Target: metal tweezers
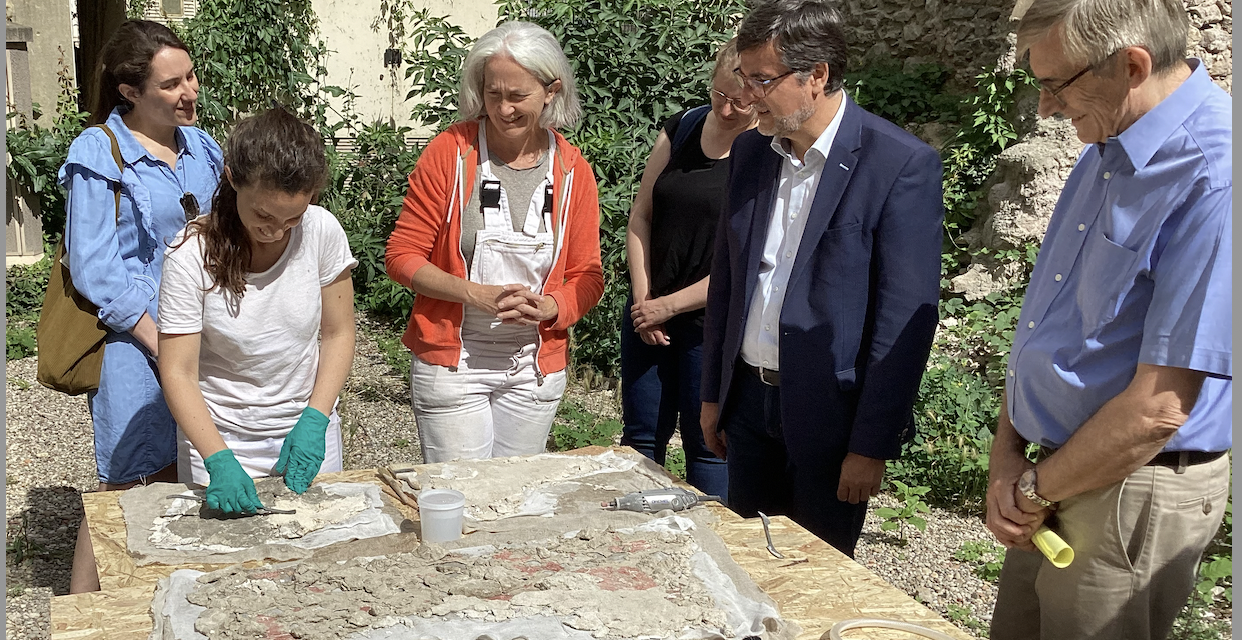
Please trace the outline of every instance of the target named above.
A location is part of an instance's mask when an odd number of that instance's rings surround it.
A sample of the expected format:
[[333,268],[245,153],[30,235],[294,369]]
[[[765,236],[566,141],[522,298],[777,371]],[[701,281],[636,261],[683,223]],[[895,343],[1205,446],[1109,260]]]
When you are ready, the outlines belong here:
[[[262,507],[253,514],[241,514],[244,515],[291,515],[296,514],[296,509],[279,509],[267,507]],[[178,499],[191,500],[205,503],[206,499],[202,496],[186,494],[174,494],[166,497],[170,499]]]

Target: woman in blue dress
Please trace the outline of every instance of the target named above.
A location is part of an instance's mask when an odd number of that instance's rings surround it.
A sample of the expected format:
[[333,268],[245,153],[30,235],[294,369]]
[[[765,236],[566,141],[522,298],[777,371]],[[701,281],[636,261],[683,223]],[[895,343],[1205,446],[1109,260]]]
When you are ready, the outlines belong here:
[[[88,128],[72,144],[58,180],[67,189],[65,255],[77,291],[98,307],[98,316],[108,329],[98,390],[87,395],[93,423],[99,490],[117,490],[152,481],[176,481],[176,426],[163,397],[156,369],[158,326],[157,300],[165,248],[181,229],[210,202],[223,166],[220,145],[195,125],[199,83],[186,45],[167,27],[151,21],[130,20],[122,24],[100,52],[99,97],[92,114],[93,124],[106,126]],[[70,587],[71,593],[99,589],[85,520],[80,529]],[[120,189],[119,216],[114,195]]]

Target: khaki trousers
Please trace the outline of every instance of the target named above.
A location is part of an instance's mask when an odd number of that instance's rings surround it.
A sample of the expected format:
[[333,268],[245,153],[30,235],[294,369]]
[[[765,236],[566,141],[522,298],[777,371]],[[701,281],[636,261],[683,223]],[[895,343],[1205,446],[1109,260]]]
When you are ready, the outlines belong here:
[[1074,563],[1063,569],[1054,568],[1041,554],[1012,549],[1007,551],[989,637],[994,640],[1163,640],[1168,635],[1195,582],[1201,555],[1221,524],[1229,493],[1230,455],[1186,468],[1183,474],[1165,466],[1144,466],[1118,484],[1088,492],[1062,501],[1053,521],[1048,523],[1075,551]]

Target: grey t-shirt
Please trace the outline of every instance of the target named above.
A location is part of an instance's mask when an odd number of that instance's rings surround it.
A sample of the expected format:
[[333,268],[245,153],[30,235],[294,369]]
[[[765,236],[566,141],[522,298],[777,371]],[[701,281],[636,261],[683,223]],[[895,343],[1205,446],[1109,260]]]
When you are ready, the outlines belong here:
[[[505,164],[493,153],[489,150],[489,158],[492,164],[492,171],[500,183],[510,205],[510,214],[513,230],[522,231],[531,200],[535,190],[543,181],[547,174],[551,154],[546,151],[537,165],[527,169],[514,169]],[[461,249],[466,260],[467,274],[472,266],[477,231],[484,229],[483,215],[480,209],[481,171],[476,171],[474,185],[461,217],[462,226]],[[539,231],[546,232],[546,225],[541,221]]]

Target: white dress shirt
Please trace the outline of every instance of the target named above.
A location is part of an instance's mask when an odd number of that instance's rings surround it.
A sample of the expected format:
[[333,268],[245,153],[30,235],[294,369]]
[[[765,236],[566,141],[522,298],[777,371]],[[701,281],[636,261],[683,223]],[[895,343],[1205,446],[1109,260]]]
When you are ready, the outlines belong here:
[[786,288],[826,159],[841,122],[846,103],[843,99],[833,119],[800,161],[793,152],[787,139],[773,139],[771,146],[783,159],[776,196],[767,231],[756,286],[744,328],[740,355],[750,365],[779,371],[779,321]]

